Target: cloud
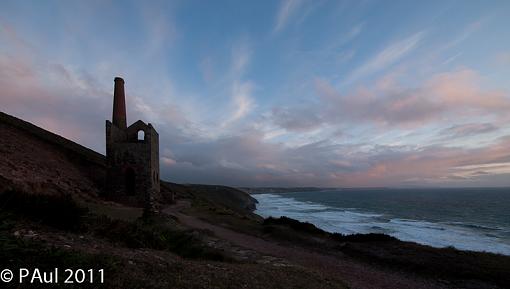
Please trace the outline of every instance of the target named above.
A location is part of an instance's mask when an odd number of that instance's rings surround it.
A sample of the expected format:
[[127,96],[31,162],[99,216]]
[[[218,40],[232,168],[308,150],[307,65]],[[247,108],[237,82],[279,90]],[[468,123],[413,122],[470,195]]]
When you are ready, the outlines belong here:
[[272,122],[278,126],[288,131],[295,132],[304,132],[312,130],[317,128],[324,122],[319,115],[305,107],[301,107],[296,110],[291,111],[287,108],[273,108],[271,115]]
[[163,5],[168,6],[174,5],[168,1],[154,5],[144,5],[140,7],[140,11],[146,33],[146,45],[145,52],[147,57],[153,57],[162,53],[168,53],[168,50],[178,34],[176,26],[173,22],[171,17],[168,12],[174,10],[173,8],[169,9],[164,9],[170,7],[159,7]]
[[419,43],[425,35],[425,31],[420,31],[404,39],[398,41],[389,45],[365,63],[350,73],[343,81],[344,84],[348,84],[361,78],[382,70],[395,63],[417,47]]
[[496,90],[482,90],[481,84],[481,78],[479,74],[473,70],[466,69],[456,71],[447,73],[440,73],[433,77],[425,86],[426,92],[436,99],[444,105],[453,109],[466,109],[465,114],[480,113],[491,113],[499,115],[504,115],[510,108],[510,100],[508,92]]
[[[284,144],[267,142],[264,132],[244,126],[231,135],[212,138],[203,138],[201,133],[193,134],[193,124],[183,116],[175,105],[155,105],[140,98],[142,102],[132,106],[131,115],[151,114],[157,121],[156,127],[160,135],[160,144],[162,177],[168,180],[188,183],[193,182],[256,186],[392,186],[425,184],[434,185],[484,185],[507,184],[504,177],[510,170],[510,136],[481,147],[472,149],[436,146],[421,147],[405,146],[387,146],[358,143],[347,145],[325,140],[317,141],[291,147]],[[99,150],[103,150],[104,128],[104,119],[109,118],[111,110],[112,87],[104,87],[85,72],[76,72],[62,65],[43,66],[28,62],[21,71],[8,69],[20,61],[15,57],[3,58],[0,66],[2,94],[0,106],[8,112],[16,111],[17,115]],[[303,106],[297,115],[286,109],[273,111],[273,117],[290,130],[303,131],[320,124],[328,114],[313,115],[305,121],[294,117],[308,117],[307,106]],[[322,96],[328,105],[335,104],[339,96],[335,89],[319,81]],[[448,99],[457,94],[437,80],[451,81],[459,78],[442,76],[431,81],[437,91],[449,92],[444,96]],[[359,108],[370,113],[368,106],[376,105],[376,110],[384,107],[377,102],[364,104]],[[464,92],[470,104],[474,103],[473,94]],[[368,115],[355,115],[354,121],[360,121]],[[246,107],[241,96],[238,107]],[[243,88],[239,87],[238,95],[243,95]],[[457,97],[452,97],[463,108]],[[499,94],[488,94],[489,98]],[[242,109],[241,116],[248,110]],[[377,119],[370,115],[369,120]],[[492,104],[486,108],[495,108]]]
[[288,23],[291,16],[296,13],[296,12],[301,5],[301,1],[299,0],[283,0],[280,6],[276,17],[275,24],[273,29],[273,33],[277,33],[283,30]]
[[[70,68],[57,63],[53,63],[39,60],[33,54],[33,47],[22,39],[18,39],[15,43],[11,42],[13,49],[0,54],[0,106],[2,111],[32,122],[56,133],[70,138],[75,141],[82,143],[102,152],[101,144],[96,141],[98,136],[104,134],[96,131],[98,125],[104,128],[104,119],[108,113],[106,108],[111,102],[111,98],[107,98],[107,92],[96,81],[91,75],[83,71],[75,71]],[[0,40],[12,37],[18,34],[13,30],[8,30],[8,35],[0,32]]]
[[442,130],[439,135],[445,138],[458,138],[472,136],[496,131],[500,128],[490,123],[469,123],[467,124],[455,125]]
[[452,37],[450,41],[443,45],[438,51],[442,51],[455,47],[467,39],[473,34],[478,31],[485,21],[487,19],[480,19],[477,21],[473,22],[468,25],[459,33],[457,33]]
[[[100,152],[104,152],[104,122],[111,117],[111,109],[113,93],[113,77],[108,81],[99,81],[95,75],[85,70],[77,70],[71,65],[66,65],[48,60],[41,51],[35,50],[25,39],[20,39],[15,46],[12,41],[6,47],[4,53],[0,54],[0,106],[2,111],[21,118]],[[149,120],[154,123],[166,122],[165,131],[182,131],[179,127],[189,127],[189,123],[182,114],[180,109],[174,104],[159,103],[155,105],[146,98],[141,97],[128,87],[126,91],[127,95],[128,121],[132,122],[137,119]],[[4,33],[0,33],[0,40],[8,38]]]
[[360,34],[363,29],[364,25],[364,23],[360,23],[356,25],[352,27],[352,28],[346,36],[347,40],[350,40],[354,38]]
[[[367,157],[369,167],[365,170],[339,175],[342,179],[349,182],[370,185],[393,185],[397,183],[401,185],[430,185],[439,186],[448,185],[452,186],[467,185],[503,185],[500,179],[497,184],[484,180],[483,174],[476,174],[476,172],[499,163],[503,164],[497,173],[501,175],[510,174],[510,149],[506,145],[510,144],[508,137],[503,138],[488,146],[480,148],[468,149],[460,147],[452,147],[430,146],[415,149],[404,147],[392,152],[387,146],[378,150],[376,154]],[[464,182],[458,182],[460,178]]]
[[231,57],[230,72],[227,81],[230,82],[230,96],[231,100],[230,107],[231,108],[227,118],[221,123],[221,128],[225,128],[233,124],[242,119],[249,114],[255,105],[252,96],[251,96],[254,89],[254,85],[252,81],[243,79],[243,76],[251,60],[252,52],[246,40],[243,40],[232,47]]
[[265,142],[262,133],[254,129],[243,134],[198,143],[173,145],[175,163],[170,164],[171,171],[165,169],[165,176],[179,182],[194,182],[199,175],[201,181],[234,185],[263,186],[297,186],[301,185],[330,186],[394,186],[427,185],[441,186],[454,185],[502,185],[508,183],[501,179],[492,184],[487,174],[479,173],[481,171],[490,171],[492,176],[510,174],[510,137],[502,138],[484,147],[468,149],[461,147],[427,146],[422,147],[371,145],[364,144],[340,145],[325,140],[294,147],[288,147],[282,144]]
[[474,117],[491,117],[501,120],[507,119],[507,113],[510,109],[510,100],[508,92],[483,88],[480,84],[480,77],[475,71],[467,69],[433,75],[420,86],[412,88],[406,88],[399,85],[398,81],[385,81],[385,85],[380,85],[374,88],[363,87],[351,93],[341,94],[329,83],[320,79],[316,79],[316,92],[320,98],[320,104],[308,108],[309,110],[307,114],[300,113],[296,108],[294,114],[303,116],[312,115],[320,115],[323,122],[333,124],[343,122],[355,123],[361,121],[380,126],[414,127],[432,123],[438,123],[444,121],[458,121],[462,119],[468,120]]
[[167,166],[168,167],[172,166],[176,164],[176,161],[169,157],[165,156],[163,156],[162,158],[161,156],[161,161],[163,166]]
[[[482,83],[483,78],[475,70],[463,69],[433,75],[412,86],[404,85],[400,78],[405,72],[395,75],[388,74],[373,86],[362,86],[355,90],[341,91],[324,79],[318,78],[314,83],[310,102],[293,105],[297,98],[278,106],[262,97],[260,104],[256,103],[258,87],[274,89],[255,82],[248,73],[255,53],[248,41],[238,41],[228,53],[227,57],[206,57],[202,65],[204,78],[208,83],[203,91],[178,91],[170,76],[166,49],[175,35],[157,25],[167,25],[163,18],[150,23],[142,23],[142,29],[149,42],[128,52],[115,53],[118,43],[109,48],[106,42],[93,49],[116,60],[93,65],[83,62],[67,63],[68,57],[54,58],[33,47],[13,30],[0,32],[1,47],[0,60],[0,105],[3,111],[25,119],[99,151],[104,152],[104,120],[111,117],[113,70],[124,71],[127,80],[128,116],[130,122],[139,118],[153,123],[160,135],[161,173],[164,179],[177,182],[209,183],[250,186],[389,186],[416,185],[507,185],[510,178],[510,137],[487,140],[475,147],[458,145],[453,141],[439,145],[425,145],[413,138],[405,145],[399,143],[402,133],[433,125],[431,132],[454,138],[493,132],[499,135],[507,133],[506,123],[510,106],[508,92],[494,89]],[[413,52],[423,40],[423,34],[418,33],[387,46],[365,63],[353,78],[358,79],[384,70]],[[301,2],[284,2],[275,25],[275,32],[283,32],[299,11]],[[331,49],[341,62],[351,59],[356,51]],[[124,56],[134,51],[141,51],[142,60],[134,61]],[[355,38],[363,27],[354,26],[346,35]],[[383,134],[389,134],[394,145],[380,140]],[[97,60],[95,55],[86,54],[88,63]],[[64,44],[62,50],[74,51]],[[337,138],[342,131],[342,144]],[[157,53],[163,57],[152,58]],[[343,56],[337,51],[346,51]]]
[[232,47],[231,56],[231,66],[230,70],[234,77],[240,77],[245,71],[251,60],[252,52],[246,40],[242,40]]
[[251,82],[247,82],[235,81],[232,85],[232,104],[233,108],[232,111],[231,116],[222,123],[222,128],[232,124],[248,115],[252,109],[254,105],[251,95],[253,89],[253,85]]

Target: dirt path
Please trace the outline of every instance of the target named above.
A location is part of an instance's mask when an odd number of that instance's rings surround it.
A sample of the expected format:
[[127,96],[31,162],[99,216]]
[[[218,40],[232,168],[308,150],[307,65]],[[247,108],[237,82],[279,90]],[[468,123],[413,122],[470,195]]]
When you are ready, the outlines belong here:
[[193,228],[210,230],[218,237],[235,245],[257,251],[257,252],[281,258],[302,266],[316,269],[321,272],[326,272],[335,276],[340,276],[352,289],[394,289],[407,288],[411,289],[440,288],[448,288],[448,287],[436,281],[389,270],[374,267],[364,264],[356,262],[347,258],[342,259],[313,252],[298,248],[283,246],[257,237],[236,232],[226,228],[209,223],[192,216],[186,215],[172,208],[166,208],[163,212],[176,216],[185,225]]

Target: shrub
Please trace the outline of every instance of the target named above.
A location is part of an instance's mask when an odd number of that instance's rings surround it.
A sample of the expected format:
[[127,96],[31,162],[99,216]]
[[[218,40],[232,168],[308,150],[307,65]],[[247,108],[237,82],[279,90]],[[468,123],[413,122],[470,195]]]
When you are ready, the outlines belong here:
[[276,225],[280,225],[289,227],[296,231],[301,232],[317,235],[327,235],[328,233],[318,228],[314,225],[310,223],[306,222],[301,222],[297,220],[283,216],[279,218],[275,218],[271,217],[265,219],[263,223],[264,226]]
[[278,233],[272,226],[277,225],[284,226],[292,229],[297,232],[300,232],[314,235],[319,236],[329,237],[336,241],[343,242],[360,242],[383,241],[393,241],[398,240],[391,236],[384,234],[378,234],[374,233],[366,234],[358,234],[346,235],[338,233],[330,233],[318,228],[314,225],[307,222],[303,222],[283,216],[279,218],[270,217],[265,219],[263,223],[265,227],[265,232],[270,233]]
[[174,229],[160,225],[152,225],[144,223],[142,220],[135,222],[129,222],[121,220],[113,220],[103,216],[95,219],[95,223],[92,226],[93,233],[98,236],[103,237],[111,241],[119,243],[131,248],[146,248],[171,251],[185,258],[204,259],[223,261],[228,259],[219,251],[204,245],[201,239],[192,232]]
[[70,195],[54,195],[32,194],[12,190],[0,193],[0,209],[5,212],[9,212],[19,217],[26,217],[33,221],[41,222],[47,225],[61,229],[76,230],[82,225],[82,217],[87,213],[87,209],[77,205]]
[[[105,278],[105,288],[112,288],[111,276],[121,274],[120,260],[114,257],[103,254],[90,254],[83,252],[62,249],[54,247],[49,247],[35,241],[29,240],[22,240],[9,235],[4,231],[0,231],[0,268],[9,268],[11,269],[23,267],[32,268],[37,268],[42,271],[51,271],[55,268],[85,269],[104,269],[108,278]],[[27,284],[21,285],[16,282],[2,284],[2,288],[42,288],[42,285],[37,286],[38,284],[31,285]],[[96,284],[92,284],[85,282],[76,288],[98,288]],[[52,284],[50,288],[69,288],[69,284],[59,283],[61,284]]]

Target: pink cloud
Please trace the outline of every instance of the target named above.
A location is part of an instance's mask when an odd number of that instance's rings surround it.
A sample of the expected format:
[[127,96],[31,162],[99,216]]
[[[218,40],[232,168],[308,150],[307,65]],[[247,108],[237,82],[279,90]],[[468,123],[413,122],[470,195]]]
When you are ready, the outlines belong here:
[[[104,134],[96,128],[103,126],[104,119],[108,115],[105,109],[109,98],[104,98],[107,92],[98,88],[97,83],[87,75],[74,73],[61,64],[54,64],[43,61],[37,61],[33,55],[27,55],[28,51],[32,51],[32,47],[24,46],[25,42],[19,39],[13,45],[20,48],[0,55],[0,106],[2,111],[24,119],[51,131],[76,141],[83,143],[101,151],[103,149],[97,142],[98,137]],[[16,32],[8,30],[10,33],[0,33],[0,39],[11,39]]]
[[432,97],[436,97],[437,101],[449,107],[461,109],[467,109],[482,113],[486,113],[501,114],[507,112],[510,108],[510,100],[508,92],[493,90],[482,90],[480,85],[481,77],[473,70],[464,69],[456,72],[439,74],[431,79],[425,87]]
[[362,121],[372,123],[376,125],[394,125],[402,127],[415,127],[430,123],[462,118],[475,117],[485,117],[506,118],[510,109],[510,97],[508,92],[500,90],[483,88],[481,84],[481,76],[473,70],[464,69],[456,71],[434,75],[421,86],[413,88],[402,88],[395,79],[383,77],[384,86],[379,83],[375,88],[362,87],[351,93],[342,94],[326,81],[320,79],[316,80],[316,92],[320,97],[321,103],[310,110],[309,115],[320,115],[324,122],[332,124],[340,122],[357,122]]
[[[499,141],[487,147],[472,149],[465,149],[458,147],[449,148],[443,147],[427,147],[420,150],[408,152],[401,152],[390,157],[379,161],[375,160],[366,170],[361,170],[350,173],[345,173],[337,176],[339,183],[355,186],[364,186],[368,185],[379,186],[389,186],[397,184],[403,185],[412,183],[419,184],[446,185],[452,182],[450,180],[461,179],[469,181],[463,185],[468,185],[470,181],[474,184],[481,180],[478,177],[487,175],[476,173],[483,170],[485,166],[496,164],[500,172],[505,172],[510,174],[510,137],[500,138]],[[373,160],[379,157],[374,155]]]

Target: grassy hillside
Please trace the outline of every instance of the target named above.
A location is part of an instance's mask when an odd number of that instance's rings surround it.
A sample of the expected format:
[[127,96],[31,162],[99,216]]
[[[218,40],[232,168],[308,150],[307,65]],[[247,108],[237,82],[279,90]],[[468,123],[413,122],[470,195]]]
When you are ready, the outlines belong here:
[[[105,271],[105,284],[82,284],[79,288],[256,288],[264,289],[273,288],[303,288],[302,284],[308,284],[314,288],[346,288],[342,282],[328,279],[317,272],[296,266],[282,267],[275,270],[272,264],[258,264],[250,260],[239,260],[229,255],[229,252],[211,246],[207,232],[202,232],[184,227],[175,220],[162,216],[126,221],[92,213],[68,196],[31,194],[14,191],[0,193],[0,268],[36,267],[46,271],[53,268],[92,269]],[[6,288],[19,288],[19,284],[6,284]],[[70,288],[62,283],[50,288]],[[41,286],[24,285],[20,288],[37,288]]]

